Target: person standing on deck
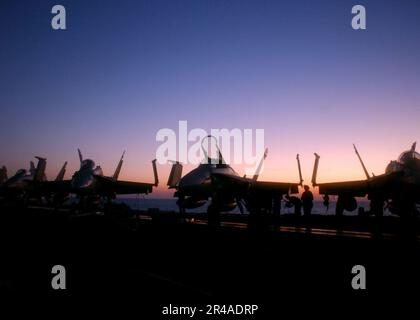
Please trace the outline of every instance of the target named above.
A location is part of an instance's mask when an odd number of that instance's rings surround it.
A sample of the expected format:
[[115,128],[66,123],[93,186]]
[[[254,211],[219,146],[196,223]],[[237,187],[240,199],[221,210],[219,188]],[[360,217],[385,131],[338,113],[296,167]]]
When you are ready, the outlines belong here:
[[309,216],[311,213],[313,206],[313,195],[311,191],[308,189],[310,189],[308,185],[305,185],[304,188],[305,191],[303,193],[301,197],[304,214],[304,216]]

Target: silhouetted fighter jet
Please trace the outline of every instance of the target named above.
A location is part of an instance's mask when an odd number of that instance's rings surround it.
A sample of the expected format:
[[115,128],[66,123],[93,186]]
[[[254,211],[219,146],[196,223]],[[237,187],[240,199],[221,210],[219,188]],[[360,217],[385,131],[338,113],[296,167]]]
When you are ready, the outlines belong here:
[[153,186],[158,186],[158,179],[156,167],[156,160],[152,160],[155,183],[147,183],[117,180],[123,163],[124,152],[112,177],[104,176],[100,166],[95,166],[94,160],[88,159],[84,159],[79,149],[78,150],[80,165],[80,169],[73,174],[71,180],[44,182],[42,186],[44,190],[58,194],[76,194],[82,197],[86,196],[91,197],[105,197],[112,200],[118,194],[147,194],[152,192]]
[[252,178],[240,177],[230,165],[226,164],[217,145],[218,159],[213,159],[208,155],[204,149],[203,144],[204,139],[216,138],[208,136],[202,140],[202,149],[208,161],[199,165],[198,167],[182,177],[182,165],[178,162],[173,164],[167,185],[171,188],[177,189],[174,196],[179,198],[177,202],[181,212],[204,205],[207,201],[211,200],[210,204],[207,210],[209,214],[214,213],[218,214],[222,211],[229,211],[238,206],[242,214],[245,208],[250,212],[254,213],[263,210],[271,212],[275,211],[280,212],[280,201],[285,194],[298,192],[298,185],[302,184],[299,159],[299,154],[297,158],[301,183],[275,182],[257,181],[263,162],[267,155],[267,148],[256,172]]
[[[12,177],[8,178],[7,173],[7,169],[3,166],[0,170],[0,195],[4,197],[23,197],[27,198],[33,196],[41,196],[40,185],[46,181],[45,171],[46,167],[46,158],[36,157],[38,161],[36,168],[34,162],[30,161],[30,170],[20,169]],[[56,178],[56,181],[63,179],[67,163],[66,161]]]
[[353,211],[357,208],[357,202],[355,197],[363,197],[367,195],[371,203],[370,213],[381,216],[386,205],[390,212],[402,216],[409,216],[414,215],[417,211],[416,204],[420,203],[420,155],[415,151],[416,143],[413,143],[411,149],[402,153],[396,161],[391,161],[386,168],[385,173],[377,176],[370,176],[356,147],[354,148],[366,176],[366,180],[325,183],[317,183],[316,180],[320,156],[315,153],[315,161],[313,170],[312,183],[314,187],[318,185],[320,194],[338,196],[336,207],[336,215],[342,215],[344,210]]

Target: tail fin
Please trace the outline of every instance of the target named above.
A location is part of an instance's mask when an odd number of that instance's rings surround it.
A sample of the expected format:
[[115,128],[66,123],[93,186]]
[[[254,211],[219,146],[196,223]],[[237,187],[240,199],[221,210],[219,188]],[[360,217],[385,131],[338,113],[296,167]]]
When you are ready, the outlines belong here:
[[154,177],[154,186],[156,186],[157,187],[159,183],[158,175],[157,171],[156,162],[158,160],[154,159],[152,162]]
[[355,152],[361,164],[367,179],[370,179],[370,176],[367,170],[359,153],[355,145],[353,144]]
[[413,159],[415,158],[416,142],[414,142],[411,147],[410,151]]
[[8,178],[7,173],[7,169],[4,165],[0,170],[0,184],[4,183]]
[[63,165],[56,178],[55,181],[62,181],[64,179],[65,171],[66,173],[67,160]]
[[113,176],[112,178],[113,180],[117,180],[121,170],[123,162],[123,158],[125,154],[125,151],[124,151],[117,166]]
[[261,172],[263,165],[263,163],[267,156],[268,152],[268,148],[266,148],[262,158],[261,159],[259,164],[252,178],[252,180],[256,181],[257,180],[259,175]]
[[34,157],[39,160],[38,161],[37,168],[36,166],[33,178],[34,181],[41,181],[45,180],[46,158],[37,157]]
[[300,161],[300,156],[298,153],[296,157],[297,161],[299,174],[299,185],[302,186],[304,179],[303,181],[301,168]]
[[317,174],[319,163],[320,156],[316,153],[314,153],[315,157],[315,160],[313,169],[312,180],[311,178],[312,185],[313,187],[317,186],[316,177],[317,179]]
[[30,166],[29,171],[31,175],[35,175],[36,169],[33,161],[30,161]]
[[181,179],[183,166],[177,160],[173,165],[168,179],[167,186],[170,188],[176,188],[180,180]]
[[80,162],[81,164],[83,160],[83,158],[82,154],[80,150],[81,149],[76,149],[78,150],[78,154]]

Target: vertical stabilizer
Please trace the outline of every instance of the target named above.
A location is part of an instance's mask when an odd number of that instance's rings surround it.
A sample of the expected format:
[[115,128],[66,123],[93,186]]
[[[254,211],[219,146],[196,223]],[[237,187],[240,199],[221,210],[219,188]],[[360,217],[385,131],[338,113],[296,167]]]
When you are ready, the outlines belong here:
[[258,178],[262,170],[263,164],[265,159],[266,159],[268,152],[268,148],[266,148],[262,158],[261,159],[259,164],[252,178],[252,180],[256,181]]
[[64,179],[65,171],[66,173],[67,160],[63,165],[56,178],[55,181],[62,181]]
[[298,168],[299,174],[299,185],[302,186],[304,179],[303,181],[302,174],[300,160],[300,156],[298,153],[296,157],[297,161]]
[[410,151],[414,156],[414,153],[416,149],[416,142],[414,142],[411,147]]
[[30,161],[30,166],[29,171],[31,175],[35,175],[36,169],[33,161]]
[[315,157],[315,160],[313,170],[312,178],[311,180],[312,184],[314,187],[317,186],[316,177],[317,179],[317,174],[319,163],[320,156],[316,153],[314,153]]
[[153,169],[154,179],[154,186],[157,187],[159,183],[158,174],[157,170],[156,163],[157,160],[155,158],[152,162]]
[[46,180],[45,174],[46,164],[46,159],[44,158],[38,157],[34,157],[39,160],[38,161],[37,167],[35,169],[33,180],[36,181],[42,181]]
[[170,174],[168,179],[167,186],[170,188],[176,188],[182,176],[182,172],[183,166],[177,160],[172,166]]
[[368,172],[360,155],[355,145],[353,144],[355,152],[361,164],[367,179],[370,179],[370,176]]
[[83,157],[80,149],[76,149],[78,150],[78,154],[80,163],[82,163],[83,159]]
[[118,180],[119,175],[122,167],[124,155],[125,155],[125,151],[124,151],[117,166],[112,178],[114,179],[112,180]]

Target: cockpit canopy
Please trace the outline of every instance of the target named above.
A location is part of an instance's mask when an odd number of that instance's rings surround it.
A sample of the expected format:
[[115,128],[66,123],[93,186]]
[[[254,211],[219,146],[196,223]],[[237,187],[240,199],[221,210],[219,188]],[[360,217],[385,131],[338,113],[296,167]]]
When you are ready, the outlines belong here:
[[23,169],[19,169],[18,171],[17,169],[16,175],[21,176],[25,175],[27,174],[27,170]]
[[89,159],[86,159],[81,162],[81,167],[85,168],[89,168],[93,170],[95,166],[95,162],[93,160]]
[[411,161],[414,160],[420,160],[420,155],[418,152],[412,151],[404,151],[398,158],[398,162],[402,164],[406,164],[406,163]]

